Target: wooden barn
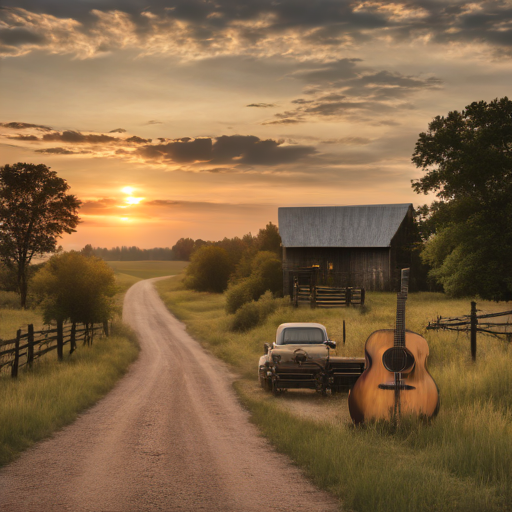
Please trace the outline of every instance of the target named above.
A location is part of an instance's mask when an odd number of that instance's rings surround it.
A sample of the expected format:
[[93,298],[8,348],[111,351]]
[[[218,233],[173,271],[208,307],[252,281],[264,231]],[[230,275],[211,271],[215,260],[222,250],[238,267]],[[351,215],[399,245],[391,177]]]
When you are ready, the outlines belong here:
[[414,221],[412,204],[384,204],[378,205],[311,207],[281,207],[278,211],[279,230],[282,239],[283,253],[284,293],[290,295],[294,277],[299,277],[304,285],[314,273],[316,282],[327,286],[364,288],[371,291],[381,291],[398,290],[400,269],[410,266],[410,260]]

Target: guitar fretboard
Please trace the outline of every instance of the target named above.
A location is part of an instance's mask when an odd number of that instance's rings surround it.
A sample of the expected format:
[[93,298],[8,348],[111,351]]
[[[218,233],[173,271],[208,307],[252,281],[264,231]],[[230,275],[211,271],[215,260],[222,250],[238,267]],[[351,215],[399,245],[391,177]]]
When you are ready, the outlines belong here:
[[408,292],[409,270],[408,268],[401,270],[401,291],[397,295],[397,308],[395,329],[394,336],[394,346],[399,347],[405,347],[405,305]]

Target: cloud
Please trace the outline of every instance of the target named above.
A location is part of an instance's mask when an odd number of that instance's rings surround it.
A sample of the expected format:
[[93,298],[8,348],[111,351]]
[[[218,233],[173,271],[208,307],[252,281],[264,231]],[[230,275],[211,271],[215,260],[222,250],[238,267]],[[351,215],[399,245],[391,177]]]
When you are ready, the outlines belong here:
[[37,45],[42,45],[46,40],[45,36],[39,33],[33,32],[33,31],[18,27],[8,28],[0,29],[0,42],[8,46]]
[[126,130],[122,128],[119,128],[109,131],[109,133],[125,133],[126,131]]
[[274,119],[265,121],[261,124],[291,124],[305,122],[310,120],[347,118],[367,122],[370,114],[374,118],[403,110],[409,110],[415,106],[403,100],[421,91],[440,89],[443,81],[434,76],[414,76],[386,70],[374,70],[361,65],[362,59],[343,59],[328,63],[304,63],[305,68],[289,76],[307,83],[303,93],[310,95],[307,100],[302,97],[292,100],[293,109],[275,113]]
[[124,139],[126,142],[131,143],[139,144],[148,143],[152,142],[152,139],[145,139],[137,136],[134,136]]
[[59,141],[69,143],[102,143],[117,142],[119,139],[116,137],[112,137],[107,135],[101,134],[89,134],[85,135],[77,131],[68,130],[61,132],[56,132],[52,133],[43,135],[42,140],[47,141]]
[[[216,137],[203,137],[193,138],[187,136],[175,139],[159,138],[155,141],[134,135],[125,138],[97,133],[84,133],[74,130],[66,130],[62,132],[45,133],[40,138],[34,135],[4,134],[5,137],[30,144],[34,143],[45,144],[60,142],[63,146],[39,147],[36,151],[40,153],[59,155],[88,154],[105,157],[111,157],[165,164],[209,164],[212,168],[192,169],[196,172],[220,173],[233,172],[233,168],[229,169],[225,165],[237,166],[242,173],[240,166],[276,166],[302,160],[315,154],[316,150],[313,146],[296,144],[292,145],[286,144],[284,140],[264,139],[251,135],[223,135]],[[10,130],[17,130],[20,123],[11,123]],[[88,149],[84,150],[84,144]]]
[[270,139],[262,140],[255,136],[234,135],[230,136],[223,135],[216,138],[214,143],[211,138],[204,138],[192,139],[186,138],[165,144],[149,145],[139,149],[136,153],[146,159],[153,160],[168,160],[179,163],[207,162],[211,164],[225,164],[229,163],[236,164],[259,165],[277,165],[292,162],[313,154],[317,151],[312,146],[284,146],[283,142]]
[[59,155],[69,155],[84,154],[88,154],[92,152],[88,151],[79,151],[71,150],[64,148],[60,147],[56,147],[54,148],[47,148],[35,150],[36,153],[48,154]]
[[[170,5],[162,0],[150,0],[144,4],[122,0],[79,2],[42,2],[34,0],[16,0],[16,7],[4,7],[0,12],[0,39],[4,56],[19,56],[41,48],[50,53],[71,54],[80,58],[89,58],[109,52],[133,49],[142,55],[162,54],[180,57],[185,60],[225,55],[251,55],[257,57],[285,55],[299,59],[324,59],[334,51],[351,50],[362,45],[380,43],[388,45],[419,42],[425,45],[456,45],[468,52],[472,51],[469,45],[487,47],[497,56],[510,54],[512,50],[512,8],[507,1],[485,0],[477,3],[466,1],[451,3],[423,0],[389,2],[378,0],[352,2],[329,0],[282,0],[278,2],[271,0],[220,0],[213,2],[194,0],[176,0]],[[320,69],[311,73],[323,81],[333,72]],[[344,70],[350,72],[350,65]]]
[[149,121],[144,124],[147,125],[152,125],[163,124],[162,122],[155,120],[149,120]]
[[21,141],[36,141],[40,140],[37,136],[33,135],[18,135],[20,134],[12,136],[7,136],[8,139],[16,140]]
[[28,129],[33,128],[44,131],[50,131],[54,130],[50,127],[46,126],[20,122],[10,122],[8,123],[0,123],[0,126],[6,127],[6,128],[18,130],[19,129]]
[[276,105],[275,104],[263,103],[252,103],[245,106],[247,107],[266,108],[276,107]]

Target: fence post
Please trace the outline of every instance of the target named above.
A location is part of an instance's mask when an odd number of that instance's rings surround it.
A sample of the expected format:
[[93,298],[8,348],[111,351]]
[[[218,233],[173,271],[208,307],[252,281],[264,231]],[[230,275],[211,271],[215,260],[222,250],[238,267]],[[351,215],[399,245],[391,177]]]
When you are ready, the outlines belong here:
[[63,341],[64,343],[63,336],[63,321],[58,319],[57,324],[57,347],[58,359],[61,360],[63,359]]
[[33,360],[34,356],[34,329],[33,324],[29,324],[28,327],[28,336],[27,357],[27,363],[28,367],[32,367]]
[[345,320],[343,320],[343,345],[345,345],[346,337],[346,327]]
[[75,351],[76,347],[76,324],[77,323],[73,322],[71,327],[70,340],[70,351],[69,353],[70,355]]
[[109,327],[108,320],[107,320],[103,322],[103,330],[106,337],[109,337]]
[[476,341],[477,331],[477,327],[478,321],[476,313],[476,302],[472,301],[471,304],[470,327],[471,352],[472,360],[476,362],[477,339]]
[[351,287],[347,287],[346,292],[346,305],[347,307],[351,305],[352,297],[352,289]]
[[11,378],[17,378],[18,374],[19,360],[19,350],[21,333],[21,329],[17,330],[17,335],[15,343],[15,347],[14,360],[12,366]]

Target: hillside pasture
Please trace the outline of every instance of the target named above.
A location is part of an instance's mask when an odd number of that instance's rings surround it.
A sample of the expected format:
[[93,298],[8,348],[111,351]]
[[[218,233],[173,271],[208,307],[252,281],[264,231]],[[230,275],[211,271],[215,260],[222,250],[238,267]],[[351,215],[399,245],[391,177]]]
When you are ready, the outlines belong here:
[[106,263],[114,270],[116,274],[123,274],[138,278],[139,279],[147,279],[156,277],[171,276],[179,273],[187,266],[189,262],[181,261],[107,261]]

